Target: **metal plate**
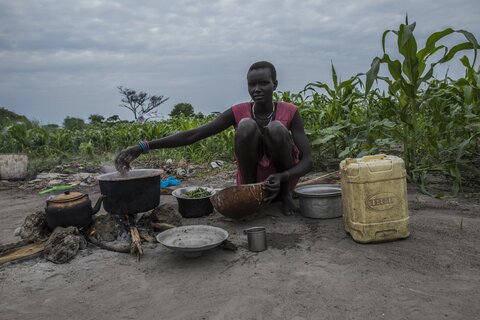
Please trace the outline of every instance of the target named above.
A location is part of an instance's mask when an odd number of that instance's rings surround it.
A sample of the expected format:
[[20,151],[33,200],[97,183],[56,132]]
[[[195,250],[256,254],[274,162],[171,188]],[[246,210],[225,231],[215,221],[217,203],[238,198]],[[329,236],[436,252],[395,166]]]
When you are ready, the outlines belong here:
[[163,232],[157,235],[157,241],[171,250],[183,252],[185,256],[190,257],[200,256],[201,252],[218,246],[230,236],[227,231],[218,227],[203,225],[192,225],[190,226],[183,226],[170,229]]

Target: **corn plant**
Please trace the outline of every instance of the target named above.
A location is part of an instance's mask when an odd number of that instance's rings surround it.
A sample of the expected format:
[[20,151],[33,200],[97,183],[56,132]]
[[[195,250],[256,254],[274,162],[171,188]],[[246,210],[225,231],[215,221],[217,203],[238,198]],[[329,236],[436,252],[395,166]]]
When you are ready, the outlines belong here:
[[[403,157],[405,161],[407,172],[411,180],[415,182],[419,181],[418,168],[418,141],[422,138],[421,123],[422,108],[428,108],[427,100],[423,96],[424,88],[432,78],[435,66],[449,61],[459,52],[463,50],[473,50],[474,58],[473,65],[476,59],[478,43],[472,33],[462,30],[454,30],[450,28],[434,33],[429,36],[424,47],[418,51],[417,42],[413,34],[416,23],[409,24],[407,16],[405,24],[401,24],[398,30],[387,30],[383,33],[382,40],[383,56],[374,58],[370,69],[366,74],[366,94],[372,88],[373,82],[379,79],[384,80],[388,85],[388,92],[397,101],[395,111],[396,115],[401,121],[401,131],[400,138],[403,145]],[[391,59],[385,48],[386,36],[392,32],[397,38],[397,47],[403,61]],[[436,43],[440,40],[453,33],[458,33],[463,35],[467,40],[450,48]],[[378,76],[380,64],[386,64],[391,78]],[[439,51],[443,51],[441,58],[428,65],[433,55]]]

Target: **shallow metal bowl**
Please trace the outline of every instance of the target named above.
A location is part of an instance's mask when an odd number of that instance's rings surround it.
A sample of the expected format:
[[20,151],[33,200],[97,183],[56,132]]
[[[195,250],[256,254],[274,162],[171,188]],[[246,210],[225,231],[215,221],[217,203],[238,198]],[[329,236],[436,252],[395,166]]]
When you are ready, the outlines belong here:
[[308,185],[295,188],[294,193],[299,199],[300,212],[304,217],[323,219],[336,218],[342,216],[343,213],[341,195],[341,186],[334,184],[315,184],[311,185]]
[[190,226],[183,226],[170,229],[158,234],[157,237],[157,241],[169,249],[182,252],[187,257],[197,257],[201,255],[203,251],[211,249],[218,246],[230,236],[227,231],[218,227],[203,225],[192,225]]

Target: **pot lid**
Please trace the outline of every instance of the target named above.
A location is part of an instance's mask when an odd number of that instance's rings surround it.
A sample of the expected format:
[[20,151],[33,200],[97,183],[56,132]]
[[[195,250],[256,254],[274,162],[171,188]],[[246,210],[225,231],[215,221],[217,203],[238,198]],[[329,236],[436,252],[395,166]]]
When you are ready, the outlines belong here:
[[315,184],[313,185],[309,185],[298,187],[294,189],[294,193],[301,197],[311,197],[315,198],[334,197],[341,195],[341,186],[334,184]]
[[123,181],[134,180],[159,176],[164,172],[160,169],[133,169],[125,173],[115,172],[108,173],[97,176],[97,181]]
[[56,196],[51,199],[47,200],[50,202],[59,203],[63,203],[72,201],[80,199],[83,197],[87,196],[88,195],[79,192],[75,192],[65,191],[64,193]]

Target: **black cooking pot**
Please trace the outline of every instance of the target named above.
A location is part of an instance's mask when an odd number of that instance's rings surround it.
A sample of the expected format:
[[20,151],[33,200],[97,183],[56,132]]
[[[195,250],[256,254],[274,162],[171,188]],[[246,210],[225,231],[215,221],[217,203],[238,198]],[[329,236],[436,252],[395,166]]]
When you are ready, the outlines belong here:
[[[171,193],[177,199],[178,205],[178,210],[183,218],[196,218],[205,216],[211,214],[213,211],[213,206],[210,200],[211,196],[215,194],[215,190],[211,188],[205,187],[201,187],[192,186],[188,187],[178,188]],[[202,188],[210,193],[208,196],[193,198],[187,196],[187,192],[192,191],[198,188]]]
[[78,192],[73,192],[65,191],[64,193],[48,199],[46,202],[46,208],[45,208],[47,224],[52,231],[59,226],[63,227],[74,226],[78,228],[88,227],[92,221],[92,216],[98,212],[101,206],[103,196],[100,197],[94,207],[93,207],[88,195]]
[[161,170],[151,169],[136,169],[123,174],[116,172],[101,175],[97,177],[99,184],[101,193],[105,196],[103,203],[104,209],[111,214],[118,215],[133,214],[148,211],[157,207],[160,202],[160,178]]

